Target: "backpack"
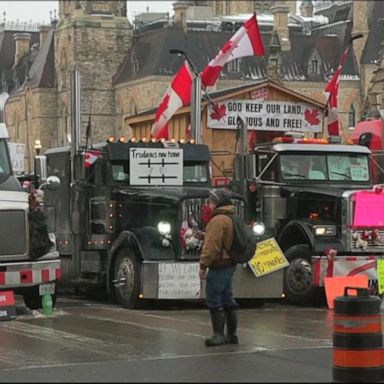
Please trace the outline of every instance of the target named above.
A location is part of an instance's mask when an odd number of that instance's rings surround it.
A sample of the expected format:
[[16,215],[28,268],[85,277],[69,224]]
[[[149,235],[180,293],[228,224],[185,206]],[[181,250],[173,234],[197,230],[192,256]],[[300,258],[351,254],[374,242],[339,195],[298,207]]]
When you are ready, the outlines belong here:
[[233,241],[229,249],[226,250],[233,260],[237,263],[242,264],[246,263],[251,260],[255,253],[257,245],[257,238],[253,232],[240,216],[236,215],[226,215],[231,217],[233,226]]

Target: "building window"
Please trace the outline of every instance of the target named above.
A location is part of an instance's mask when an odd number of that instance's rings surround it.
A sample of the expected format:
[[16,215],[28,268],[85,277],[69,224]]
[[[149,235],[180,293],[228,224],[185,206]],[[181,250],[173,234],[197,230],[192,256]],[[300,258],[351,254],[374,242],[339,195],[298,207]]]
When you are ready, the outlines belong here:
[[235,59],[227,63],[227,69],[228,73],[239,73],[240,71],[240,59]]
[[356,119],[355,109],[354,108],[352,104],[349,110],[348,117],[348,121],[349,127],[355,127]]
[[311,62],[311,63],[309,67],[310,68],[309,70],[309,74],[314,75],[320,74],[318,72],[319,65],[318,67],[318,61],[315,59],[314,58]]

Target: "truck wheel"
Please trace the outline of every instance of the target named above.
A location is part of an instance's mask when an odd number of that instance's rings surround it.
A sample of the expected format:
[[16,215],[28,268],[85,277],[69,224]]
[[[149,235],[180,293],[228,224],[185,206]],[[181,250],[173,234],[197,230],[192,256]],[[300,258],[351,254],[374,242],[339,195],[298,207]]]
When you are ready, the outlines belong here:
[[[25,305],[31,310],[42,309],[42,296],[39,295],[39,286],[34,286],[25,289],[22,294]],[[55,292],[52,296],[52,303],[53,307],[55,306],[57,295],[56,290]]]
[[132,250],[122,249],[119,253],[116,260],[114,274],[114,279],[113,283],[115,287],[115,296],[120,306],[131,309],[140,307],[139,306],[140,274],[140,264],[137,259]]
[[311,259],[311,253],[309,247],[306,245],[302,244],[291,247],[284,253],[290,264],[285,268],[284,275],[284,293],[289,302],[296,305],[312,306],[314,304],[315,296],[315,288],[313,282]]

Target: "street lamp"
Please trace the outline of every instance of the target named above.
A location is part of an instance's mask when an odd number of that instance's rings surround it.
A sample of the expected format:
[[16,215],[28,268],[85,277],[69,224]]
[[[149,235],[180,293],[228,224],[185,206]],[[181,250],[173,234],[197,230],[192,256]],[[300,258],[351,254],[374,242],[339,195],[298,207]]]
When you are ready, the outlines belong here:
[[41,142],[38,138],[37,140],[35,140],[34,148],[36,152],[36,155],[39,156],[40,154],[40,153],[42,146]]
[[185,51],[178,49],[170,49],[169,52],[171,54],[176,54],[185,58],[191,67],[191,68],[194,73],[196,77],[199,77],[199,74],[194,64],[190,59],[186,53]]
[[192,82],[193,84],[192,90],[191,115],[191,129],[196,143],[201,143],[201,79],[199,74],[194,64],[183,50],[177,49],[170,49],[169,53],[184,57],[190,66],[195,76]]

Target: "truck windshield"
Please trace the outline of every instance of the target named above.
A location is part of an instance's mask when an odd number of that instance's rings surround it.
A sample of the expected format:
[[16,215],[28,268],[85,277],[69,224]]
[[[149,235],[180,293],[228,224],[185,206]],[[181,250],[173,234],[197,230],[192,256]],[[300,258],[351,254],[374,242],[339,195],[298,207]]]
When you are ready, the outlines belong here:
[[324,180],[332,181],[355,182],[367,182],[370,180],[369,163],[368,155],[345,153],[305,154],[296,154],[282,154],[280,157],[281,174],[283,179],[290,180],[307,180],[320,181]]
[[204,182],[204,183],[208,181],[207,168],[206,164],[204,163],[205,164],[190,163],[186,162],[185,164],[184,162],[183,173],[183,181],[186,183],[199,183]]
[[0,183],[7,179],[11,174],[11,166],[8,154],[7,142],[4,140],[0,140]]

